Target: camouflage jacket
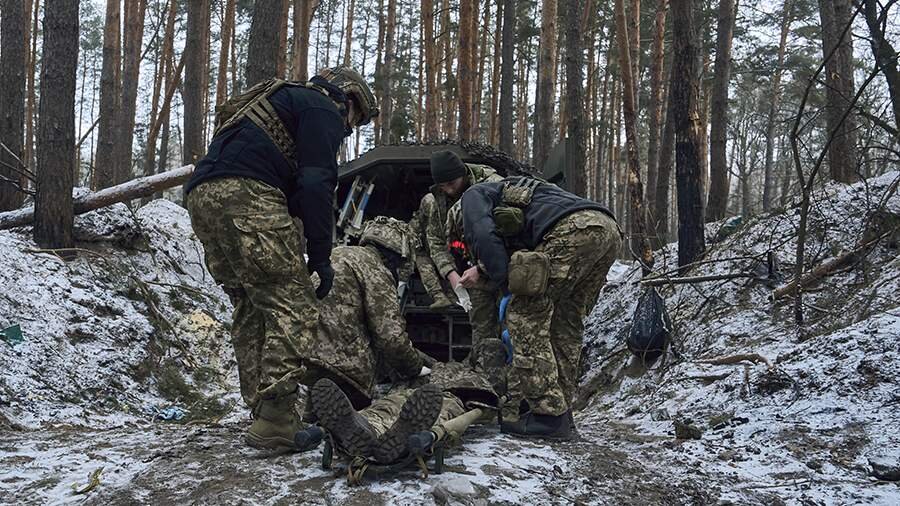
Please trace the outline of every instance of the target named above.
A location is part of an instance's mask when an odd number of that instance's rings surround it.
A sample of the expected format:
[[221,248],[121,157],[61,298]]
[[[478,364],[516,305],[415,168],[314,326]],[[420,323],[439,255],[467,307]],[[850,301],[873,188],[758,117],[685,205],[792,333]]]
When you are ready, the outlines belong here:
[[308,375],[304,383],[310,383],[321,377],[328,377],[340,384],[356,406],[366,405],[371,400],[377,380],[391,372],[400,377],[415,378],[423,366],[422,359],[410,341],[406,332],[404,319],[400,312],[396,284],[390,272],[383,264],[380,255],[373,246],[335,247],[332,256],[332,264],[335,271],[334,285],[328,296],[319,303],[319,324],[309,360]]
[[[448,250],[445,226],[448,208],[459,198],[451,198],[439,190],[436,185],[432,187],[431,192],[434,197],[434,203],[428,210],[422,209],[422,219],[426,220],[425,229],[427,249],[440,275],[444,278],[455,269],[454,259]],[[502,181],[503,177],[486,165],[472,164],[466,164],[468,186],[484,182],[493,182]]]

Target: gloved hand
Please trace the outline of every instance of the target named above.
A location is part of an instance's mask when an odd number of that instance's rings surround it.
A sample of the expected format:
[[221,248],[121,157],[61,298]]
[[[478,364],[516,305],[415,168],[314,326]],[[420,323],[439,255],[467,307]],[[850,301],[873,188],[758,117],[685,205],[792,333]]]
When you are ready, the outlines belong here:
[[332,288],[335,274],[330,262],[327,262],[314,265],[309,265],[309,273],[316,272],[318,275],[320,280],[319,285],[315,291],[316,297],[320,300],[326,297]]
[[509,365],[513,362],[514,350],[510,335],[508,329],[503,328],[501,335],[501,341],[506,352],[506,364]]

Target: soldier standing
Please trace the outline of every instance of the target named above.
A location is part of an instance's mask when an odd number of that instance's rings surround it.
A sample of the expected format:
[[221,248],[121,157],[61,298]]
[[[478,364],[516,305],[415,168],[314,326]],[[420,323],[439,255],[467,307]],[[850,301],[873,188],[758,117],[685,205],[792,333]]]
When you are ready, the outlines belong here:
[[[527,177],[516,177],[493,183],[483,183],[470,187],[448,214],[448,233],[451,239],[463,238],[479,264],[462,274],[463,285],[480,282],[483,275],[505,295],[500,307],[505,314],[511,365],[508,375],[508,404],[504,408],[503,432],[519,436],[569,439],[573,428],[571,402],[577,385],[582,344],[583,319],[593,307],[620,246],[620,231],[612,213],[599,204],[564,191],[557,186]],[[521,400],[526,400],[530,410],[520,416],[518,409]]]
[[444,284],[449,282],[442,282],[428,248],[426,227],[428,214],[434,213],[435,199],[433,194],[427,193],[423,197],[418,208],[409,223],[409,227],[417,240],[415,263],[423,285],[431,298],[433,303],[428,307],[433,310],[439,310],[451,307],[455,303],[446,295]]
[[[499,181],[503,178],[489,167],[484,165],[463,163],[457,155],[450,151],[437,151],[431,155],[430,167],[434,184],[431,190],[434,200],[434,204],[426,215],[427,222],[426,231],[429,252],[432,260],[442,278],[448,279],[453,289],[460,283],[461,275],[457,270],[455,262],[448,249],[446,228],[447,211],[460,197],[467,188],[478,183]],[[497,308],[498,292],[485,284],[472,284],[467,287],[472,305],[469,315],[472,331],[472,352],[470,359],[475,367],[484,368],[482,348],[488,344],[491,339],[496,340],[499,336],[499,326],[497,320]]]
[[[307,83],[293,83],[273,79],[259,84],[231,100],[217,114],[217,127],[206,155],[198,164],[185,188],[187,205],[196,235],[204,245],[206,266],[218,283],[222,285],[234,305],[232,340],[238,365],[243,399],[253,411],[254,419],[244,439],[253,447],[270,449],[293,448],[293,436],[300,425],[293,408],[297,397],[297,383],[312,342],[317,313],[315,297],[324,298],[330,291],[334,274],[330,261],[333,221],[333,198],[337,177],[336,153],[345,136],[378,114],[374,96],[362,76],[345,66],[326,70]],[[307,243],[308,267],[304,259],[299,233],[292,217],[301,219]],[[310,277],[315,271],[321,281],[314,291]]]

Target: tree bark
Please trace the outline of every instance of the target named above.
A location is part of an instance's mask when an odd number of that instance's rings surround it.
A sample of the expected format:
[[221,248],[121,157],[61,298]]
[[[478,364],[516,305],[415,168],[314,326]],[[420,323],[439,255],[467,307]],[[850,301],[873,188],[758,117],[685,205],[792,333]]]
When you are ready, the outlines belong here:
[[391,120],[393,113],[392,91],[396,45],[395,41],[396,31],[396,0],[388,0],[385,28],[384,60],[381,67],[382,87],[381,106],[380,110],[381,122],[381,132],[380,139],[382,144],[388,144],[392,141],[391,132]]
[[281,6],[283,15],[279,18],[280,20],[277,37],[278,43],[276,55],[276,70],[275,77],[282,79],[287,78],[288,50],[288,19],[290,16],[290,0],[282,0]]
[[[22,0],[2,0],[0,24],[0,99],[0,141],[6,149],[0,147],[0,212],[17,208],[22,205],[25,194],[20,190],[25,188],[26,180],[20,171],[26,164],[23,151],[23,143],[25,112],[26,70],[26,37],[23,28],[31,22],[26,16]],[[16,168],[11,170],[7,165]]]
[[675,127],[675,155],[678,210],[678,265],[683,266],[698,260],[705,250],[705,241],[703,224],[704,208],[701,175],[701,121],[699,115],[699,72],[698,63],[699,43],[694,22],[694,5],[692,0],[672,0],[673,28],[673,68],[670,89]]
[[[71,186],[69,190],[68,212],[70,221],[76,215],[82,214],[120,202],[124,202],[150,196],[157,192],[183,184],[189,179],[195,167],[189,165],[158,174],[137,178],[118,185],[94,192],[89,193],[73,199],[71,193]],[[0,213],[0,230],[27,225],[33,222],[37,223],[35,208],[27,207],[10,212]],[[46,247],[63,248],[71,245],[42,245]],[[53,5],[58,0],[48,0],[48,6]],[[73,108],[74,106],[74,91],[73,93]],[[38,209],[38,215],[42,210]]]
[[421,13],[423,24],[423,40],[425,59],[425,105],[424,109],[425,121],[425,141],[432,141],[438,139],[438,104],[440,99],[436,81],[436,71],[439,71],[435,51],[434,16],[434,0],[421,0]]
[[454,136],[453,128],[454,122],[453,104],[454,102],[454,89],[457,81],[452,69],[453,55],[451,47],[450,0],[443,0],[442,6],[441,27],[441,34],[442,56],[444,64],[444,79],[443,83],[444,93],[444,97],[442,102],[443,124],[443,136],[449,138]]
[[354,16],[355,4],[355,0],[349,0],[347,13],[346,32],[345,48],[344,52],[343,65],[348,67],[352,65],[352,40]]
[[499,146],[501,151],[513,154],[513,89],[514,49],[513,45],[516,20],[517,0],[503,0],[502,58],[499,110],[498,120],[499,124]]
[[120,123],[122,91],[121,66],[121,41],[120,37],[121,21],[121,5],[119,1],[108,1],[106,7],[103,44],[100,96],[100,105],[96,161],[94,187],[98,189],[116,185],[117,170],[116,143],[121,133],[119,129]]
[[538,79],[536,91],[534,120],[533,163],[538,169],[542,169],[552,148],[554,128],[553,123],[556,83],[556,73],[558,54],[557,46],[558,32],[558,9],[557,0],[543,0],[542,5],[540,41],[538,60]]
[[[184,117],[183,136],[184,140],[182,160],[185,165],[194,163],[202,157],[206,149],[203,131],[204,118],[206,113],[203,106],[205,76],[208,68],[208,60],[204,42],[205,36],[209,28],[210,0],[192,0],[187,3],[187,39],[184,50],[185,72],[183,89]],[[248,67],[254,64],[254,54],[248,54]],[[252,78],[249,67],[247,73],[247,83],[255,83]],[[274,71],[274,58],[272,58],[273,66]],[[276,33],[275,29],[269,32]]]
[[[616,33],[619,52],[619,64],[622,76],[623,103],[628,169],[629,211],[632,236],[632,249],[642,263],[644,274],[648,274],[653,264],[653,258],[646,228],[646,216],[643,201],[643,185],[641,179],[637,134],[637,117],[634,80],[630,46],[633,41],[629,36],[624,0],[615,0]],[[567,36],[567,44],[571,36],[571,31]]]
[[[671,185],[675,136],[675,125],[671,89],[669,89],[663,102],[666,104],[666,112],[659,153],[658,170],[655,192],[655,216],[656,240],[654,247],[658,248],[669,242],[670,204],[669,192]],[[669,80],[671,84],[673,69],[669,69]]]
[[40,102],[37,157],[38,161],[33,235],[36,243],[43,248],[69,248],[74,247],[72,193],[75,171],[73,154],[75,143],[75,101],[79,37],[79,0],[48,0],[44,10],[42,67],[40,83]]
[[36,95],[35,88],[35,75],[37,71],[37,54],[38,20],[40,9],[40,0],[35,0],[32,11],[32,16],[33,22],[30,26],[30,50],[28,54],[26,88],[25,119],[25,135],[23,153],[23,162],[26,166],[35,167],[34,146],[35,108]]
[[[484,96],[484,88],[486,60],[488,55],[489,43],[488,37],[490,18],[490,10],[491,0],[484,0],[484,8],[482,16],[481,39],[475,52],[476,60],[475,65],[472,67],[477,69],[475,81],[472,126],[473,124],[473,140],[482,140],[482,116]],[[479,31],[477,24],[473,33],[477,35]]]
[[881,18],[887,16],[887,12],[879,12],[879,3],[875,0],[862,0],[864,7],[864,15],[871,37],[870,42],[875,59],[883,74],[888,84],[888,89],[896,126],[900,127],[900,73],[897,66],[897,52],[886,38],[881,25]]
[[583,40],[581,29],[582,10],[580,0],[566,0],[566,16],[568,21],[566,29],[566,96],[567,108],[570,112],[568,119],[568,139],[566,147],[566,162],[565,175],[569,191],[580,196],[585,196],[586,192],[585,173],[585,162],[586,158],[584,133],[585,129],[583,76],[584,68]]
[[493,50],[491,88],[491,98],[490,127],[488,139],[488,143],[495,146],[499,145],[498,114],[500,87],[501,51],[501,43],[503,27],[503,0],[497,0],[496,4],[497,6],[495,29],[493,35]]
[[228,99],[228,76],[227,74],[230,48],[235,26],[235,0],[226,0],[225,11],[222,24],[221,46],[217,71],[216,90],[216,105],[218,106]]
[[318,0],[294,0],[294,15],[293,20],[294,32],[292,73],[291,77],[293,80],[304,81],[308,80],[308,58],[310,27],[313,13],[318,4]]
[[710,115],[710,184],[706,217],[706,221],[717,221],[725,217],[730,187],[727,159],[728,97],[728,90],[731,66],[731,51],[736,12],[736,0],[720,0],[718,12],[716,56],[712,89],[712,101]]
[[666,17],[669,5],[667,0],[658,0],[654,28],[654,35],[651,52],[650,85],[650,92],[648,108],[648,119],[647,192],[648,214],[652,223],[657,216],[655,193],[657,184],[659,156],[659,139],[661,132],[662,113],[664,104],[662,99],[663,85],[665,48],[664,44]]
[[853,115],[848,116],[842,123],[841,119],[855,93],[853,74],[853,54],[851,37],[849,30],[841,37],[844,28],[851,19],[849,0],[818,0],[822,28],[823,52],[826,58],[837,47],[832,56],[826,62],[825,74],[826,94],[826,117],[829,132],[834,132],[834,140],[829,147],[828,158],[832,180],[850,184],[858,179],[856,160],[856,136]]
[[[154,92],[150,125],[148,131],[144,162],[145,176],[154,173],[155,168],[156,142],[160,124],[169,122],[169,105],[177,84],[172,80],[173,70],[173,62],[175,22],[178,10],[177,0],[171,0],[168,10],[160,60],[161,73],[154,87]],[[164,93],[165,97],[160,107],[158,103],[158,97]],[[185,62],[182,57],[179,67],[179,74]]]
[[775,120],[779,105],[781,92],[780,87],[784,63],[787,39],[793,17],[792,10],[794,0],[785,0],[783,10],[776,67],[773,74],[766,128],[766,145],[762,203],[764,212],[770,211],[773,196],[774,186],[773,168]]
[[121,110],[118,114],[121,119],[120,130],[120,135],[116,144],[117,148],[115,168],[116,172],[114,181],[116,185],[133,177],[132,169],[133,145],[137,95],[137,89],[139,80],[141,55],[147,0],[125,0],[123,62]]
[[477,38],[472,30],[471,19],[477,17],[475,9],[474,0],[460,0],[460,9],[458,43],[458,64],[459,86],[458,101],[459,113],[458,138],[463,141],[468,141],[472,139],[472,107],[474,91],[474,74],[472,66],[473,54]]
[[[284,7],[284,0],[256,0],[254,5],[248,45],[247,62],[245,73],[245,84],[248,88],[260,82],[277,76],[279,57],[278,50],[280,46],[280,28],[282,24],[282,15]],[[188,73],[184,82],[187,86],[188,77],[191,73],[190,61],[187,67]],[[208,11],[208,0],[198,0],[205,3]]]

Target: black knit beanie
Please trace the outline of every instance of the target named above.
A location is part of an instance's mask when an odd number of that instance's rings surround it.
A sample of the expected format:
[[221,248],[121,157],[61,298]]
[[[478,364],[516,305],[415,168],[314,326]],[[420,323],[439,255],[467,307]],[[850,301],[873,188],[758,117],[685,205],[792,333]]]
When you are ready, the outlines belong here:
[[445,183],[466,175],[466,166],[457,155],[450,151],[438,151],[431,154],[430,165],[431,173],[435,184]]

